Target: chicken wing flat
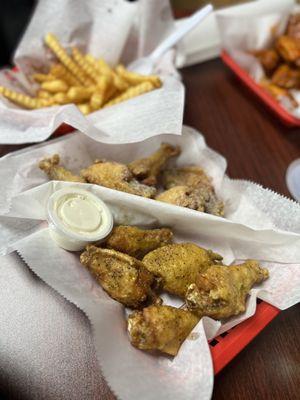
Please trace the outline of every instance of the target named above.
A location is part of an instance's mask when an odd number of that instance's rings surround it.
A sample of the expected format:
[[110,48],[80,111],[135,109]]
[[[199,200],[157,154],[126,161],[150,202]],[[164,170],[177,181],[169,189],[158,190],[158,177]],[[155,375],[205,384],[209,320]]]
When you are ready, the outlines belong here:
[[45,172],[51,181],[52,180],[66,181],[73,182],[77,182],[86,183],[86,182],[82,177],[74,175],[69,171],[63,167],[59,165],[60,159],[59,155],[55,153],[52,157],[43,159],[39,163],[39,168]]
[[132,345],[143,350],[158,350],[164,353],[174,356],[178,353],[181,345],[199,321],[199,318],[189,311],[168,306],[160,305],[152,305],[140,311],[133,312],[128,318],[128,331]]
[[172,294],[174,294],[184,298],[187,290],[190,284],[195,282],[199,273],[205,272],[209,267],[221,261],[223,257],[208,250],[206,250],[192,243],[180,243],[178,244],[171,244],[155,250],[147,254],[143,259],[143,263],[147,269],[149,271],[155,275],[160,275],[162,278],[162,285],[163,289]]
[[224,203],[218,199],[211,187],[207,186],[200,187],[184,186],[175,186],[170,189],[163,192],[156,196],[156,200],[176,205],[211,214],[218,216],[224,216]]
[[300,42],[298,39],[288,36],[285,35],[281,36],[277,39],[276,44],[277,50],[283,59],[287,62],[291,62],[296,63],[299,61],[300,57]]
[[145,304],[147,300],[155,298],[152,289],[156,283],[154,275],[145,268],[142,263],[134,258],[122,253],[109,249],[103,249],[89,244],[80,257],[80,262],[87,268],[102,287],[112,298],[128,307],[134,308],[138,308]]
[[162,183],[165,189],[169,189],[178,186],[204,187],[212,188],[211,178],[207,176],[203,169],[197,166],[187,166],[185,167],[168,169],[163,172],[162,177]]
[[119,226],[114,228],[111,234],[105,243],[105,247],[113,249],[127,254],[138,259],[142,259],[149,252],[166,245],[172,243],[173,235],[172,231],[166,228],[147,230],[132,226]]
[[157,177],[166,164],[169,159],[176,156],[180,155],[180,148],[177,146],[175,147],[167,143],[162,143],[159,149],[151,155],[149,157],[133,161],[128,166],[129,169],[136,178],[143,183],[149,185],[155,185],[157,182]]
[[297,39],[300,39],[300,14],[298,13],[290,16],[288,23],[287,30],[286,32],[287,36]]
[[186,302],[188,307],[191,311],[195,312],[200,316],[208,316],[215,319],[224,319],[236,315],[245,311],[246,298],[250,290],[254,284],[259,283],[268,278],[268,270],[259,266],[257,261],[249,260],[240,265],[230,266],[225,266],[215,265],[211,267],[205,272],[199,275],[194,283],[189,286],[186,295]]
[[272,76],[271,80],[273,84],[286,89],[299,88],[300,84],[300,72],[299,70],[295,68],[291,68],[290,66],[286,64],[281,64],[276,70]]
[[262,49],[264,50],[253,51],[252,54],[257,57],[264,69],[267,74],[271,73],[278,65],[280,61],[280,59],[279,55],[276,51],[275,49]]
[[145,185],[140,183],[135,179],[127,166],[123,164],[115,162],[101,161],[97,161],[87,168],[81,171],[81,175],[87,182],[96,184],[104,186],[113,189],[149,198],[154,197],[157,189]]

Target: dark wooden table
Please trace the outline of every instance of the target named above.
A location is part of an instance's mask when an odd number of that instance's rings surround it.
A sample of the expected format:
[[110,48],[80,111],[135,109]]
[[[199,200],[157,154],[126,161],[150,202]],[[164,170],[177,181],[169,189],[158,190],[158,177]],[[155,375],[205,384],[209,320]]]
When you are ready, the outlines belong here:
[[[205,135],[208,145],[223,154],[228,159],[228,174],[233,178],[242,178],[255,181],[280,193],[289,196],[285,183],[285,172],[290,162],[300,156],[300,129],[291,130],[280,124],[236,79],[223,65],[220,60],[214,60],[200,65],[184,69],[183,77],[186,88],[186,105],[184,122],[198,129]],[[213,399],[239,400],[300,399],[300,343],[299,339],[300,323],[299,305],[280,313],[270,325],[215,378],[215,382]],[[0,146],[0,155],[3,155],[23,146]],[[108,400],[116,399],[105,385],[101,398]]]

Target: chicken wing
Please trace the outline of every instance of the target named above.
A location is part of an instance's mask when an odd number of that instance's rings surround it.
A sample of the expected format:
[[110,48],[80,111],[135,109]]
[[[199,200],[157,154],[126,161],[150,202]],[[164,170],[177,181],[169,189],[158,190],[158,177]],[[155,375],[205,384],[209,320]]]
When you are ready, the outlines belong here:
[[271,73],[278,65],[280,61],[280,59],[279,55],[276,51],[275,49],[264,49],[262,50],[256,50],[251,52],[254,56],[258,58],[259,61],[263,67],[267,75]]
[[203,169],[197,166],[187,166],[185,167],[168,169],[163,172],[162,178],[162,182],[165,189],[169,189],[176,186],[208,187],[212,188],[211,178],[207,176]]
[[128,318],[128,331],[132,345],[143,350],[158,350],[162,352],[173,356],[177,355],[181,345],[199,321],[199,318],[189,311],[168,306],[160,305],[152,305],[140,311],[133,312]]
[[273,84],[286,89],[299,88],[300,84],[300,72],[298,69],[292,68],[289,65],[285,64],[281,64],[276,70],[272,76],[271,80]]
[[52,157],[43,159],[39,163],[39,168],[44,171],[51,180],[67,181],[72,182],[77,182],[86,183],[86,182],[82,177],[74,175],[71,172],[64,168],[59,165],[60,159],[59,155],[55,153]]
[[147,253],[172,242],[173,234],[171,230],[166,228],[146,230],[133,226],[119,226],[114,228],[111,234],[105,244],[105,247],[113,249],[127,254],[138,259],[142,259]]
[[175,186],[170,189],[163,192],[156,196],[156,200],[176,205],[211,214],[218,216],[224,216],[224,206],[223,202],[218,199],[213,190],[210,186],[205,187],[179,186]]
[[300,56],[300,40],[293,37],[282,35],[277,39],[276,46],[279,53],[283,59],[287,62],[292,62],[296,63],[299,62]]
[[156,280],[153,274],[147,270],[141,262],[132,257],[114,250],[98,248],[90,244],[80,256],[80,261],[91,273],[102,287],[112,298],[128,307],[134,308],[138,308],[145,304],[146,301],[156,297],[152,290],[156,284]]
[[104,186],[113,189],[149,198],[153,197],[156,193],[156,189],[145,185],[140,183],[135,179],[127,166],[123,164],[115,162],[101,161],[96,161],[96,162],[87,168],[81,171],[81,175],[87,182],[96,184]]
[[206,250],[192,243],[181,243],[179,244],[171,244],[155,250],[147,254],[143,259],[143,263],[147,269],[149,271],[162,277],[162,285],[163,289],[170,293],[177,295],[184,298],[186,291],[190,284],[195,282],[199,273],[204,272],[211,266],[221,261],[223,257],[208,250]]
[[189,286],[186,295],[186,302],[189,309],[195,312],[200,316],[208,316],[215,319],[223,319],[241,313],[245,311],[246,298],[251,288],[254,284],[259,283],[268,278],[268,270],[260,267],[257,261],[249,260],[240,265],[226,266],[215,265],[211,267],[205,272],[199,275],[194,283]]
[[135,177],[143,183],[149,185],[155,185],[157,182],[157,177],[160,172],[170,158],[174,157],[180,154],[180,148],[177,146],[175,147],[167,143],[162,143],[159,149],[151,155],[149,157],[133,161],[128,166],[129,169]]
[[287,36],[298,39],[300,39],[300,14],[298,13],[290,16],[286,32]]

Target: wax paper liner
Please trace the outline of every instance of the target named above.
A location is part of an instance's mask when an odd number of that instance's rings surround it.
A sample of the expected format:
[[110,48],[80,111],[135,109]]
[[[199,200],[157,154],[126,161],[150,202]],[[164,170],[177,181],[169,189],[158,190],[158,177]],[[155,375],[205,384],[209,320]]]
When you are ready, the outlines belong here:
[[[17,250],[29,267],[48,284],[84,311],[91,321],[99,361],[107,381],[121,399],[154,399],[160,396],[164,398],[191,399],[197,398],[201,392],[202,399],[210,398],[212,389],[213,375],[207,340],[247,318],[255,312],[256,295],[283,309],[300,300],[300,276],[299,272],[300,258],[300,235],[276,230],[254,230],[237,223],[194,211],[188,213],[182,208],[93,185],[53,181],[28,190],[15,196],[10,210],[5,219],[1,217],[1,248],[6,247],[8,251]],[[207,248],[211,248],[225,256],[225,262],[229,263],[236,259],[244,260],[250,257],[262,260],[263,265],[268,265],[271,275],[270,279],[252,291],[248,301],[246,313],[222,324],[216,321],[206,318],[197,325],[189,339],[185,341],[177,357],[172,359],[164,356],[146,354],[131,347],[127,337],[124,310],[119,304],[108,297],[80,264],[78,254],[68,252],[61,249],[52,241],[44,221],[46,217],[45,205],[51,193],[63,187],[81,186],[101,197],[113,211],[115,222],[120,224],[129,223],[150,227],[161,226],[169,226],[175,232],[175,242],[190,241]],[[5,243],[10,234],[6,220],[18,221],[20,216],[38,222],[39,228],[12,243],[13,231],[10,235],[10,244]],[[178,306],[178,300],[165,296],[165,303]]]
[[[258,83],[266,76],[260,63],[255,56],[250,54],[251,51],[269,48],[275,37],[282,35],[286,28],[289,16],[293,13],[299,12],[300,8],[296,6],[293,0],[280,1],[270,2],[264,8],[262,12],[258,14],[255,6],[245,14],[240,9],[234,12],[229,9],[217,12],[217,20],[220,32],[222,47],[232,58],[236,62]],[[296,109],[287,97],[282,97],[279,101],[282,106],[291,114],[300,119],[300,90],[290,90],[299,105]]]
[[[76,173],[81,169],[89,165],[96,159],[102,158],[127,163],[135,159],[147,156],[158,148],[161,142],[167,142],[180,145],[182,150],[181,154],[176,161],[177,166],[193,164],[202,167],[212,179],[215,188],[218,195],[225,202],[225,217],[230,220],[241,223],[257,229],[276,228],[289,231],[300,232],[300,209],[298,204],[271,191],[253,183],[240,180],[232,180],[225,175],[226,161],[221,155],[208,148],[202,135],[191,127],[183,126],[182,135],[160,135],[137,143],[117,145],[98,143],[79,133],[71,135],[45,143],[18,153],[14,153],[0,159],[0,181],[2,188],[0,195],[0,207],[2,215],[9,210],[12,197],[18,193],[48,181],[47,177],[37,166],[39,160],[55,153],[60,153],[62,165]],[[187,214],[192,211],[188,209],[184,210]]]
[[[46,71],[54,57],[43,44],[43,39],[46,33],[51,32],[57,35],[65,48],[76,46],[83,51],[105,59],[113,66],[120,61],[128,64],[137,59],[149,55],[174,28],[174,22],[168,0],[143,0],[133,3],[122,0],[91,0],[84,2],[77,0],[40,0],[37,5],[31,21],[17,49],[14,59],[18,69],[13,71],[5,70],[0,71],[0,85],[26,93],[33,94],[37,87],[30,78],[33,72],[42,70]],[[180,134],[182,121],[184,101],[184,88],[174,65],[174,52],[171,51],[161,58],[154,67],[153,73],[159,74],[163,81],[163,87],[133,99],[95,112],[86,117],[82,115],[75,105],[56,106],[35,110],[25,110],[0,97],[0,143],[27,143],[43,141],[47,138],[64,122],[92,137],[103,142],[114,143],[134,142],[161,133],[175,133]]]

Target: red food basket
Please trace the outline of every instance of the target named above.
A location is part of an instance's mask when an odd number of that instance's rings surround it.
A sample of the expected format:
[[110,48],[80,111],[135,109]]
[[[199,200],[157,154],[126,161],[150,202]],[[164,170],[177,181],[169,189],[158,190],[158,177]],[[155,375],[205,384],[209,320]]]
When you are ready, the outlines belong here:
[[266,325],[267,325],[279,314],[280,310],[269,304],[258,299],[257,302],[257,307],[255,315],[236,326],[228,331],[223,333],[214,339],[209,343],[213,361],[214,369],[214,373],[216,374],[222,370],[247,344],[257,336],[259,332],[263,330]]
[[300,127],[300,118],[297,118],[292,115],[286,110],[270,95],[257,84],[244,69],[241,68],[230,56],[227,52],[224,51],[220,54],[223,61],[247,87],[258,96],[265,105],[286,125],[292,127]]

